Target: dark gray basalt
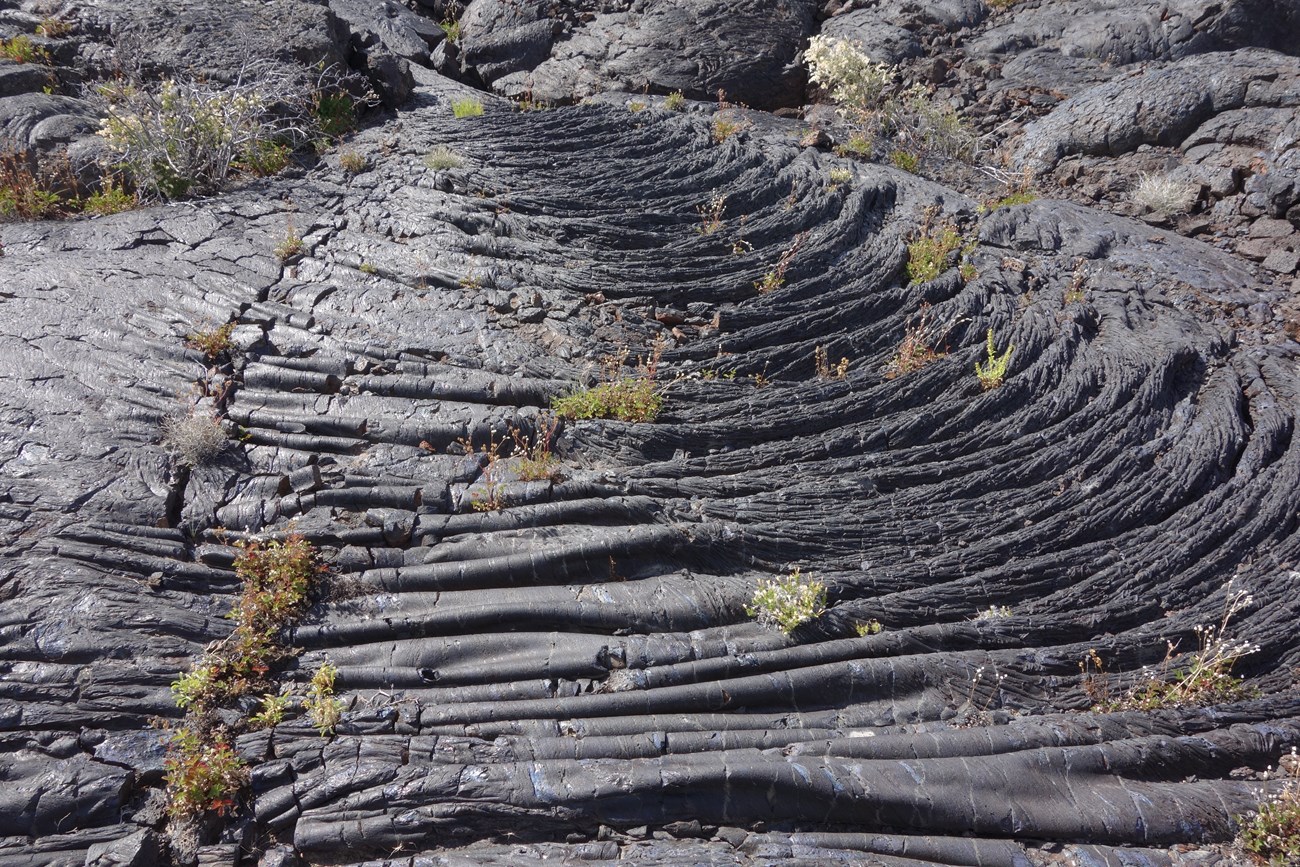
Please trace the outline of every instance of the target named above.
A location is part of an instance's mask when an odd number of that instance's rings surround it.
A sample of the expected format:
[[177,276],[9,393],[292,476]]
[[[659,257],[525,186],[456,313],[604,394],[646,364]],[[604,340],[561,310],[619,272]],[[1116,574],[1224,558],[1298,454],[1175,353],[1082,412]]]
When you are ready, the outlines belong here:
[[[1281,784],[1263,771],[1300,740],[1293,672],[1300,663],[1300,462],[1296,344],[1281,328],[1281,293],[1232,253],[1126,217],[1051,198],[979,215],[974,200],[930,180],[800,147],[804,124],[774,118],[715,144],[707,117],[599,103],[526,113],[486,94],[484,117],[454,120],[448,101],[468,91],[415,66],[415,97],[348,142],[369,164],[353,176],[329,153],[315,166],[214,197],[91,220],[0,225],[0,546],[0,865],[219,864],[930,864],[1185,864],[1187,848],[1231,841],[1236,820]],[[160,792],[164,736],[150,721],[180,717],[168,685],[232,625],[234,540],[292,530],[314,541],[332,564],[332,588],[290,636],[303,655],[280,674],[300,686],[325,659],[336,665],[346,710],[336,735],[324,739],[301,716],[237,742],[253,769],[247,801],[196,847],[168,838]],[[563,425],[559,481],[489,480],[459,441],[533,427],[552,396],[597,379],[604,355],[646,355],[657,338],[667,344],[658,372],[667,405],[654,425],[592,420]],[[1261,646],[1237,667],[1259,694],[1209,707],[1096,711],[1078,665],[1092,649],[1104,658],[1115,696],[1221,616],[1229,579],[1255,596],[1229,629]],[[798,568],[829,585],[830,610],[788,639],[745,613],[758,581]],[[931,207],[963,225],[977,274],[908,284],[906,243]],[[213,464],[184,470],[159,442],[164,417],[219,407],[241,435]],[[897,379],[883,373],[925,303],[948,328],[938,361]],[[973,373],[988,330],[1015,350],[1005,385],[984,392]],[[234,352],[216,366],[183,343],[186,333],[234,320]],[[753,286],[801,238],[782,286],[764,295]],[[721,232],[702,233],[700,210],[715,192],[726,197]],[[438,144],[464,155],[462,167],[434,171],[423,159]],[[816,349],[850,362],[843,380],[817,376]],[[285,263],[273,253],[292,225],[305,249]],[[1256,51],[1207,58],[1241,68]],[[1010,617],[975,619],[990,605],[1010,607]],[[504,509],[473,509],[494,492]]]
[[576,100],[606,90],[661,93],[681,90],[693,98],[713,98],[720,89],[731,99],[763,110],[800,105],[807,74],[795,60],[813,26],[814,3],[809,0],[773,4],[759,0],[738,0],[724,4],[703,0],[549,3],[532,0],[472,0],[461,20],[464,64],[499,93],[551,102]]

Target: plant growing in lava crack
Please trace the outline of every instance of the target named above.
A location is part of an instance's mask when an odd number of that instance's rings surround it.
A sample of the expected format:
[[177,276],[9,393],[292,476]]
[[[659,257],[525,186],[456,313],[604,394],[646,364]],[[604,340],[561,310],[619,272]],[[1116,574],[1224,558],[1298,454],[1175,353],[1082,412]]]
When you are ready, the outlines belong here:
[[747,615],[757,618],[761,625],[775,627],[788,637],[798,626],[815,619],[824,613],[827,600],[827,588],[823,582],[802,576],[801,570],[797,568],[784,578],[760,580],[750,603],[745,609]]

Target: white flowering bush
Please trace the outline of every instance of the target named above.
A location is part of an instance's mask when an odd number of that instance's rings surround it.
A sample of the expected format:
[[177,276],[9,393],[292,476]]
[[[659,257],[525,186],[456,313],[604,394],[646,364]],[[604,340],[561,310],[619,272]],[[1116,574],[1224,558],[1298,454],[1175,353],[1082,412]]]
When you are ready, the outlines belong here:
[[327,70],[318,76],[300,69],[268,61],[254,61],[245,66],[232,84],[224,85],[189,79],[166,79],[155,88],[132,82],[104,85],[96,91],[106,114],[100,133],[144,199],[172,199],[217,190],[234,170],[258,175],[273,174],[287,164],[289,153],[322,132],[321,96],[339,90],[341,79]]
[[968,158],[974,150],[974,139],[951,106],[934,101],[925,87],[918,84],[903,88],[896,69],[888,64],[871,60],[855,44],[843,39],[819,35],[812,38],[805,54],[811,82],[823,88],[837,104],[841,117],[853,127],[855,135],[865,141],[892,137],[896,146],[918,155],[929,154],[951,158]]
[[866,115],[876,110],[886,90],[894,82],[894,70],[889,64],[872,61],[847,40],[821,35],[811,38],[805,57],[809,66],[810,81],[826,90],[849,120],[849,115]]
[[777,579],[764,579],[759,582],[750,604],[745,610],[748,615],[757,618],[761,625],[775,627],[788,636],[799,626],[824,614],[828,590],[823,582],[804,577],[797,567],[788,577]]

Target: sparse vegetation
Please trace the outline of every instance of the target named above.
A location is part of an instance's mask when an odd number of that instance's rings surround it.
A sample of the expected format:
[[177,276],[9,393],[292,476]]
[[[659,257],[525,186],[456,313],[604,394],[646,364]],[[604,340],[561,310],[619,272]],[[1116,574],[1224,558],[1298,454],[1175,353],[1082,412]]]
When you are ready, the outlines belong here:
[[604,381],[596,386],[552,399],[552,409],[558,416],[570,419],[614,419],[631,422],[650,422],[655,420],[663,406],[663,396],[655,381],[657,366],[664,347],[661,343],[655,346],[649,361],[640,364],[638,376],[627,376],[623,368],[627,353],[605,359]]
[[454,100],[451,104],[454,117],[458,119],[462,119],[481,116],[484,114],[484,106],[480,99],[473,97],[466,97]]
[[711,235],[721,230],[725,224],[722,218],[725,209],[726,197],[723,193],[714,193],[706,204],[697,206],[697,211],[700,216],[701,222],[696,230],[703,235]]
[[73,29],[73,22],[51,16],[43,18],[35,29],[37,35],[49,39],[59,39],[70,35]]
[[1011,344],[1005,352],[999,355],[996,350],[992,327],[987,330],[986,348],[987,360],[983,365],[978,359],[975,363],[975,372],[984,390],[990,390],[1000,387],[1004,382],[1009,366],[1009,362],[1015,347]]
[[[1141,679],[1117,699],[1101,706],[1105,710],[1146,710],[1182,706],[1202,706],[1245,699],[1255,692],[1230,672],[1238,660],[1259,650],[1259,646],[1243,639],[1228,639],[1226,635],[1231,618],[1253,603],[1253,597],[1245,591],[1234,589],[1234,582],[1229,581],[1225,589],[1224,611],[1219,622],[1208,626],[1199,625],[1194,628],[1199,648],[1187,656],[1182,665],[1178,665],[1177,644],[1166,641],[1166,657],[1154,670],[1144,669]],[[1100,658],[1094,653],[1079,666],[1085,677],[1105,677]],[[1100,689],[1094,686],[1090,694]]]
[[323,738],[332,734],[341,718],[344,703],[335,697],[335,684],[337,676],[337,669],[327,661],[320,666],[313,675],[308,687],[308,692],[304,705],[309,720]]
[[220,419],[214,416],[196,412],[166,417],[162,423],[162,445],[176,460],[177,464],[187,467],[198,467],[212,462],[229,446],[230,440]]
[[447,145],[437,145],[423,158],[425,166],[434,170],[443,170],[463,167],[464,159]]
[[1131,193],[1131,201],[1145,212],[1162,217],[1168,217],[1183,213],[1190,209],[1194,192],[1190,186],[1166,175],[1147,173],[1143,173]]
[[938,350],[937,346],[946,332],[940,333],[931,317],[931,309],[929,303],[923,303],[917,315],[905,328],[904,336],[895,354],[885,368],[885,379],[893,379],[921,369],[931,363],[944,357],[946,353]]
[[760,580],[750,603],[745,609],[748,616],[756,617],[761,625],[777,628],[788,637],[798,626],[820,617],[825,610],[827,599],[827,588],[823,582],[804,577],[797,567],[788,577]]
[[173,730],[165,766],[169,814],[176,819],[187,819],[209,811],[224,814],[236,807],[240,791],[249,778],[246,764],[233,750],[230,738],[247,724],[257,727],[279,724],[288,708],[288,698],[268,692],[263,695],[261,711],[246,720],[219,717],[214,711],[257,689],[273,685],[268,676],[272,662],[293,652],[279,643],[279,634],[304,611],[314,578],[322,571],[313,546],[302,537],[291,536],[283,541],[245,543],[235,561],[236,574],[242,581],[241,594],[228,616],[238,624],[230,636],[212,644],[190,671],[181,673],[171,687],[177,705],[188,712],[185,720]]
[[760,279],[756,280],[753,284],[760,294],[767,294],[776,290],[785,284],[785,275],[806,238],[806,231],[796,236],[789,247],[782,254],[778,260]]
[[340,89],[328,88],[319,91],[315,94],[311,113],[315,120],[320,134],[331,140],[340,138],[356,128],[357,121],[356,103],[350,94]]
[[991,203],[988,208],[989,211],[1031,203],[1037,200],[1037,194],[1031,190],[1024,190],[1013,192],[1002,198]]
[[840,156],[854,156],[869,157],[874,148],[874,142],[872,137],[864,133],[859,132],[853,134],[843,143],[836,146],[835,153]]
[[914,152],[901,148],[893,150],[890,154],[890,162],[896,167],[904,171],[911,173],[917,173],[920,166],[920,156]]
[[715,115],[712,122],[711,129],[712,140],[717,144],[721,144],[734,135],[746,128],[746,124],[739,121],[735,121],[719,116]]
[[1080,258],[1075,261],[1070,284],[1063,294],[1064,304],[1081,303],[1085,302],[1087,283],[1090,275],[1086,265],[1086,260]]
[[261,710],[249,718],[249,724],[255,728],[270,728],[280,724],[284,719],[290,704],[290,698],[285,695],[278,695],[274,693],[267,693],[262,696]]
[[463,437],[457,440],[457,444],[466,454],[474,459],[479,468],[483,491],[471,493],[471,507],[476,512],[494,512],[505,508],[504,486],[500,476],[501,451],[506,442],[498,438],[496,431],[492,431],[484,444],[478,447],[474,445],[472,436]]
[[129,210],[135,208],[138,204],[136,196],[132,193],[127,192],[120,184],[111,177],[104,180],[100,189],[86,198],[83,208],[84,212],[95,215],[109,215]]
[[543,415],[538,418],[536,428],[530,433],[512,425],[510,431],[515,447],[516,463],[515,470],[520,479],[526,481],[553,480],[557,474],[559,460],[553,451],[553,444],[559,425],[559,417]]
[[0,153],[0,216],[29,220],[54,218],[74,212],[79,206],[76,196],[77,182],[65,157],[45,161],[35,172],[25,155],[12,152]]
[[0,40],[0,54],[12,61],[19,64],[34,63],[47,64],[51,61],[48,53],[43,47],[36,45],[27,35],[17,35],[8,39]]
[[282,263],[302,254],[304,249],[303,238],[297,232],[292,222],[290,220],[286,226],[286,232],[284,238],[278,243],[273,252]]
[[357,151],[351,149],[342,151],[339,155],[339,163],[341,168],[349,174],[354,175],[358,174],[365,170],[368,166],[368,161],[365,156]]
[[209,361],[214,361],[222,354],[228,352],[232,347],[231,338],[236,325],[235,321],[230,321],[213,329],[192,332],[186,336],[185,341],[186,346],[203,352]]
[[814,359],[816,372],[818,379],[841,380],[845,378],[850,365],[848,357],[842,357],[835,365],[831,365],[826,349],[820,345],[816,345],[814,352]]
[[952,222],[936,222],[934,212],[927,212],[923,224],[908,245],[908,260],[906,271],[910,284],[924,283],[937,279],[950,265],[956,254],[963,250],[963,238]]
[[669,111],[680,112],[685,110],[686,102],[683,92],[679,90],[670,93],[664,98],[663,107]]
[[209,738],[189,728],[182,728],[173,734],[164,763],[164,779],[169,797],[168,813],[175,818],[193,817],[209,810],[223,816],[235,808],[240,790],[249,778],[247,766],[222,734]]
[[1300,758],[1294,746],[1278,765],[1287,769],[1288,778],[1283,788],[1265,800],[1249,819],[1241,822],[1236,842],[1239,847],[1265,861],[1272,867],[1290,867],[1300,863]]

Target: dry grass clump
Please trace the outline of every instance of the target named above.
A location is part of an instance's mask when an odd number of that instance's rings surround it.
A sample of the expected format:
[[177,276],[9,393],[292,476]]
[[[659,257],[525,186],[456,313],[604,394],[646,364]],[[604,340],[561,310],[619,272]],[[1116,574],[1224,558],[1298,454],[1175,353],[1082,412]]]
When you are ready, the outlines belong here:
[[220,419],[212,415],[191,412],[184,415],[175,415],[164,419],[162,423],[162,444],[181,466],[194,467],[202,466],[212,462],[229,446],[230,440]]
[[1184,213],[1190,209],[1193,198],[1193,190],[1189,185],[1162,174],[1143,173],[1130,195],[1131,201],[1146,213],[1166,217]]

